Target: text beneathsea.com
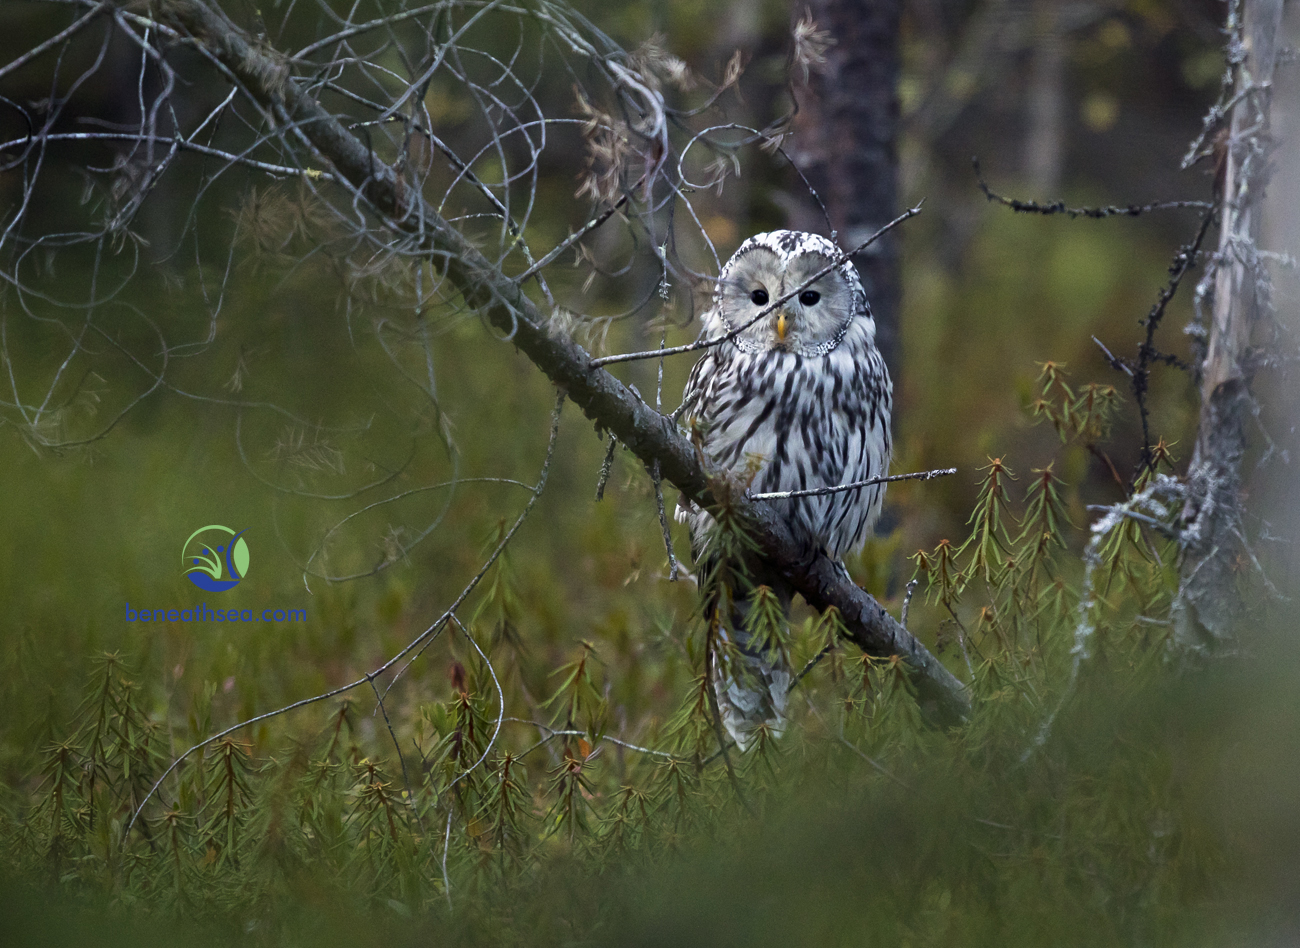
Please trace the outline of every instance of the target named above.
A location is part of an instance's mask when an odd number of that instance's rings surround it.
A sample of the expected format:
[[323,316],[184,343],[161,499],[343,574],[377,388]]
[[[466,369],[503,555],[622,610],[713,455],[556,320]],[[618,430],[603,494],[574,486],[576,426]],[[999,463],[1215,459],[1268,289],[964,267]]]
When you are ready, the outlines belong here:
[[193,608],[177,609],[132,609],[128,601],[125,607],[125,619],[129,622],[169,621],[174,622],[252,622],[257,621],[280,622],[306,622],[306,609],[264,609],[259,616],[251,609],[210,609],[205,602]]

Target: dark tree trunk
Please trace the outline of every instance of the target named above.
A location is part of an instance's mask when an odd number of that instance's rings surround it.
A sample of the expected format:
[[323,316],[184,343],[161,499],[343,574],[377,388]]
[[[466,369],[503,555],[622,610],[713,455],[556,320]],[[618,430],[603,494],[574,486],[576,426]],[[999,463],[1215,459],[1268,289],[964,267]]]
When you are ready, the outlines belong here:
[[[814,0],[795,4],[796,18],[809,9],[820,30],[828,31],[836,43],[827,51],[825,64],[810,73],[808,84],[796,88],[799,110],[794,122],[793,159],[824,201],[841,246],[849,248],[897,216],[898,167],[896,142],[901,123],[897,87],[900,65],[899,39],[901,0]],[[892,373],[897,375],[900,286],[898,237],[892,231],[855,259],[876,320],[877,342]],[[811,197],[802,203],[793,226],[822,231],[826,224]]]

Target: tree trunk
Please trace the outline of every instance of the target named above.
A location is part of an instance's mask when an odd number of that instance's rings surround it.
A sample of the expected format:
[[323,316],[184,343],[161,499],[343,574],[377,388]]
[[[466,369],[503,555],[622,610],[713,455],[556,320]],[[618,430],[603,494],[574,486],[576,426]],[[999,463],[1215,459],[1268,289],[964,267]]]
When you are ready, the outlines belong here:
[[1031,70],[1031,82],[1028,98],[1028,117],[1024,156],[1026,176],[1033,193],[1045,200],[1055,200],[1060,189],[1066,132],[1066,55],[1059,0],[1034,0],[1033,11],[1035,40]]
[[[808,85],[796,89],[799,107],[794,123],[793,159],[824,201],[841,247],[855,246],[897,215],[899,104],[897,89],[900,65],[899,41],[901,0],[815,0],[794,5],[796,17],[809,9],[820,30],[828,31],[835,40],[822,67],[810,73]],[[897,374],[900,295],[898,236],[892,231],[855,259],[877,324],[877,342],[892,373]],[[825,226],[815,202],[809,199],[796,226],[817,231]]]
[[[1228,28],[1230,53],[1240,40],[1241,61],[1235,66],[1233,105],[1222,150],[1220,239],[1218,249],[1198,291],[1210,315],[1206,355],[1200,367],[1202,403],[1196,444],[1187,479],[1180,585],[1173,609],[1175,647],[1188,656],[1206,656],[1231,650],[1244,605],[1238,581],[1245,544],[1241,518],[1242,461],[1246,444],[1246,423],[1253,414],[1249,358],[1251,334],[1260,314],[1271,309],[1269,278],[1258,247],[1270,149],[1269,118],[1272,76],[1277,57],[1277,35],[1281,25],[1282,0],[1244,0],[1240,7],[1230,6]],[[1233,22],[1238,8],[1243,22]]]

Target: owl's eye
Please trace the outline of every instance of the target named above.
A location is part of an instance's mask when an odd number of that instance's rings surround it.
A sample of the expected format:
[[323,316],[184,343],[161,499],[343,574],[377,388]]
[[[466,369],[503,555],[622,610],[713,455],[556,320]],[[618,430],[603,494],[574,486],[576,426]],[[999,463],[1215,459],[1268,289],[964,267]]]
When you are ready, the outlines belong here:
[[814,290],[806,290],[799,295],[799,302],[805,306],[814,306],[820,299],[820,293]]
[[766,290],[762,289],[756,289],[750,295],[751,301],[758,306],[763,306],[767,304],[769,300],[769,296]]

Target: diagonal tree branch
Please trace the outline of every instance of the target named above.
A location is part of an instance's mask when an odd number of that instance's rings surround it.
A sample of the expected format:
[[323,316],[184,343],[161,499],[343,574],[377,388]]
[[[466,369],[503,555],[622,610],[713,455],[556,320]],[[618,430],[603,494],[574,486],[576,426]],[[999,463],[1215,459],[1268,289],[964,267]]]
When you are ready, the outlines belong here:
[[[689,498],[707,507],[711,502],[710,473],[672,420],[649,406],[609,372],[593,364],[593,357],[572,340],[550,330],[547,320],[518,284],[498,269],[394,171],[293,79],[286,56],[249,36],[218,10],[200,0],[174,0],[156,7],[157,15],[224,67],[268,113],[275,116],[319,156],[332,164],[342,182],[354,189],[408,244],[403,251],[430,256],[465,300],[551,379],[582,411],[683,492]],[[855,585],[839,565],[821,552],[807,551],[766,502],[731,498],[764,556],[780,569],[810,605],[820,611],[834,605],[841,614],[850,639],[870,655],[898,655],[909,665],[922,709],[936,723],[952,724],[966,718],[970,701],[961,683],[871,596]]]

